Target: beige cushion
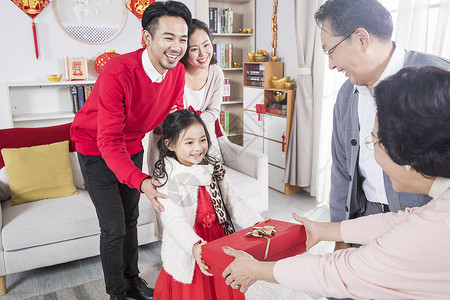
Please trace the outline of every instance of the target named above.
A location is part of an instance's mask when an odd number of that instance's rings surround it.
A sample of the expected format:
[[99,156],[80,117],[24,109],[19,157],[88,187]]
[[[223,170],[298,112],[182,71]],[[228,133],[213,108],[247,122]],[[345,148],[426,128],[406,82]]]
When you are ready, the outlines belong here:
[[12,201],[12,205],[44,199],[60,197],[77,194],[72,175],[72,170],[69,155],[69,141],[64,141],[51,144],[30,147],[16,148],[3,148],[1,152],[5,162],[5,166],[10,188]]

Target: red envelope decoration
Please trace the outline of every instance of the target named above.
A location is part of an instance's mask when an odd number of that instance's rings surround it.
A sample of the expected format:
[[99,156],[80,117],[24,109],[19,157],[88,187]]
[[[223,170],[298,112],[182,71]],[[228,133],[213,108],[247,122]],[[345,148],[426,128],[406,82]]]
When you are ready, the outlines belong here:
[[13,3],[17,6],[30,17],[32,18],[32,26],[34,42],[35,47],[36,59],[40,58],[39,57],[38,47],[37,43],[36,24],[35,26],[34,18],[46,7],[49,2],[49,0],[12,0]]

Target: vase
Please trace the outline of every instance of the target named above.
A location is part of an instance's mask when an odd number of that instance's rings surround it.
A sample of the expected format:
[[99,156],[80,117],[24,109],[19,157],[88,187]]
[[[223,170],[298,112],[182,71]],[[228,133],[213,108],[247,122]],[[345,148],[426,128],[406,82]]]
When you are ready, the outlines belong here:
[[100,74],[101,70],[108,61],[115,57],[121,55],[112,50],[106,50],[104,53],[97,57],[94,64],[95,65],[95,69],[98,74]]

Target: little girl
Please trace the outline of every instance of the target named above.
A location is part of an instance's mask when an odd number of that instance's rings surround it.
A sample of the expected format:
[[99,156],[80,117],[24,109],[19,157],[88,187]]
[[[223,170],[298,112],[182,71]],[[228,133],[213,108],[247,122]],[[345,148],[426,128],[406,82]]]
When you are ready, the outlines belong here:
[[161,217],[163,229],[161,253],[163,268],[157,280],[155,288],[154,299],[158,300],[181,299],[206,300],[219,299],[246,299],[244,294],[226,285],[223,277],[212,276],[208,271],[208,267],[202,259],[201,246],[209,242],[234,232],[232,221],[236,221],[239,226],[246,228],[262,220],[258,214],[251,212],[244,202],[243,198],[234,190],[229,181],[222,166],[213,158],[206,154],[211,144],[209,135],[205,125],[199,116],[188,110],[181,110],[167,116],[163,128],[163,135],[158,144],[160,156],[152,174],[164,184],[157,190],[164,194],[168,195],[168,199],[158,199],[164,207]]

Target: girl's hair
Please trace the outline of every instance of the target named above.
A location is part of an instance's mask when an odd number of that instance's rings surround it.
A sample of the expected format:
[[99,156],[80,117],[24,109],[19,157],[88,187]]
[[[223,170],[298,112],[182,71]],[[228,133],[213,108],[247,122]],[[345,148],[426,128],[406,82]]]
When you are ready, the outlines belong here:
[[[191,36],[197,29],[202,30],[206,32],[212,44],[214,37],[207,24],[197,19],[192,19],[192,21],[188,28],[188,44],[187,49],[184,56],[183,57],[180,61],[184,64],[185,68],[188,63],[187,61],[189,54],[190,42],[190,38]],[[217,59],[214,53],[213,53],[210,61],[210,65],[215,64],[217,63]]]
[[[164,159],[167,157],[177,159],[175,152],[168,149],[164,140],[169,140],[168,144],[172,145],[176,144],[182,131],[187,129],[192,125],[197,123],[202,125],[204,129],[208,144],[208,151],[212,143],[206,126],[198,114],[186,109],[183,109],[168,115],[165,120],[163,126],[163,134],[157,144],[157,147],[159,151],[159,158],[155,165],[153,173],[153,177],[160,179],[165,178],[165,182],[160,186],[163,186],[168,180]],[[204,164],[214,164],[218,161],[209,155],[207,150],[202,162]]]

